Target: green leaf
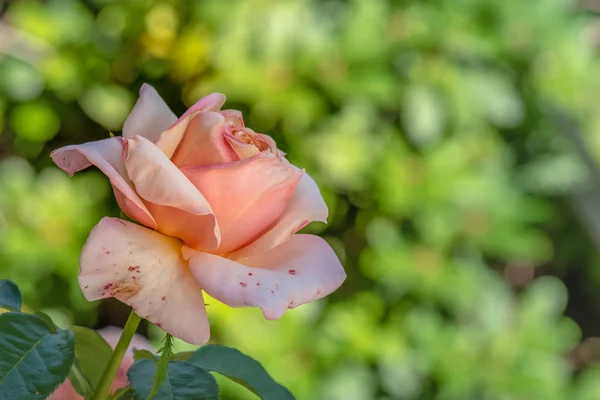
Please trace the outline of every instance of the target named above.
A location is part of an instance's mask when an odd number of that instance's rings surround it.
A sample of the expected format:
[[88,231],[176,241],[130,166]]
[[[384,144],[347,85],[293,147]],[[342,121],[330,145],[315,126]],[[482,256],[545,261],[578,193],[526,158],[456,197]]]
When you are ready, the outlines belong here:
[[294,399],[294,396],[284,387],[276,382],[267,372],[259,362],[235,349],[229,347],[218,345],[205,345],[194,353],[188,362],[211,371],[219,373],[238,383],[243,385],[264,400],[279,400]]
[[[155,396],[155,400],[170,400],[174,399],[183,400],[215,400],[219,399],[219,388],[215,379],[209,372],[202,368],[188,362],[180,361],[170,361],[168,364],[167,373],[163,382]],[[146,400],[150,395],[151,389],[156,371],[156,362],[147,359],[143,359],[135,363],[128,371],[128,377],[134,392],[134,400]]]
[[111,399],[109,400],[132,400],[134,399],[133,395],[133,391],[130,385],[126,387],[117,389],[109,398]]
[[45,313],[40,311],[36,311],[34,314],[39,317],[46,322],[46,323],[48,327],[52,333],[56,333],[58,330],[58,328],[54,323],[52,319],[49,315]]
[[[140,350],[134,349],[134,360],[136,361],[144,359],[156,360],[160,357],[147,350]],[[171,355],[169,359],[171,361],[186,361],[195,353],[191,351],[187,351],[183,352],[176,353]]]
[[184,351],[186,352],[182,352],[176,353],[171,356],[171,360],[180,361],[188,361],[190,357],[195,353],[191,351]]
[[113,350],[100,334],[93,330],[84,327],[76,326],[71,326],[69,329],[73,332],[75,339],[75,357],[76,361],[73,365],[69,378],[77,392],[82,395],[86,395],[89,390],[88,385],[92,388],[96,388],[109,361],[112,355]]
[[13,281],[9,280],[0,280],[0,308],[3,308],[15,311],[20,311],[22,301],[21,294],[17,286]]
[[167,333],[163,340],[164,344],[159,350],[160,358],[156,366],[156,374],[155,374],[151,392],[147,400],[151,400],[156,394],[162,385],[167,373],[168,364],[172,353],[172,348],[173,344],[171,335]]
[[45,399],[66,379],[74,359],[74,334],[68,330],[59,330],[55,333],[51,332],[45,321],[34,315],[22,313],[10,312],[0,315],[0,399],[21,400]]
[[73,364],[69,373],[68,378],[76,392],[83,397],[88,398],[93,394],[93,388],[91,384],[83,372],[81,365],[75,357]]
[[134,360],[137,361],[144,359],[157,360],[158,360],[158,357],[151,352],[147,350],[139,350],[135,349],[134,352]]

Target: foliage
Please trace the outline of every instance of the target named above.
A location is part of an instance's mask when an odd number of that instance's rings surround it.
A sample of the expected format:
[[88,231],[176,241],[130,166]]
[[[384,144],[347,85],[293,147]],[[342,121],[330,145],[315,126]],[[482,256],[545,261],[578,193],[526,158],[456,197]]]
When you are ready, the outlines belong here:
[[[252,1],[104,0],[24,0],[8,4],[0,26],[0,124],[5,125],[1,154],[17,154],[42,171],[36,176],[24,160],[5,159],[0,170],[0,259],[3,275],[17,280],[34,308],[47,304],[79,310],[65,321],[93,325],[76,283],[77,255],[90,228],[108,208],[118,215],[105,183],[92,171],[73,183],[49,166],[48,151],[65,144],[103,138],[120,129],[143,81],[153,84],[179,114],[199,96],[215,90],[228,95],[228,107],[244,110],[248,127],[273,134],[292,162],[305,167],[319,182],[330,208],[329,225],[306,228],[323,235],[337,251],[350,275],[342,290],[328,300],[289,311],[280,322],[262,322],[257,310],[231,310],[209,299],[213,341],[233,346],[258,359],[300,399],[545,399],[596,398],[600,387],[600,372],[594,365],[577,374],[572,359],[565,357],[585,337],[600,334],[600,307],[597,245],[599,236],[597,171],[581,156],[600,157],[598,100],[600,71],[597,57],[598,27],[593,17],[566,0],[442,0]],[[223,398],[252,398],[223,379]],[[555,109],[565,112],[577,122],[576,128],[557,124]],[[63,288],[69,288],[57,303],[47,303]],[[194,350],[176,342],[176,349]]]
[[[0,361],[0,399],[43,399],[52,394],[67,377],[77,392],[86,399],[106,399],[101,393],[103,374],[112,361],[113,350],[100,334],[87,328],[73,326],[64,330],[57,327],[48,316],[41,318],[35,315],[22,312],[20,308],[21,294],[14,282],[0,279],[0,308],[14,310],[0,314],[0,353],[4,356]],[[114,399],[132,398],[136,400],[173,399],[218,400],[220,396],[219,386],[211,373],[215,364],[217,372],[230,371],[231,376],[239,376],[239,367],[243,364],[242,376],[251,377],[249,389],[256,393],[255,386],[265,393],[285,392],[266,372],[259,363],[233,349],[215,346],[189,354],[171,354],[172,337],[166,334],[159,358],[146,350],[142,353],[150,355],[135,362],[127,372],[130,386],[118,390],[109,396]],[[222,360],[214,360],[220,355],[226,355]],[[116,364],[117,370],[122,359],[117,359]],[[119,344],[114,354],[118,354]],[[290,394],[287,399],[295,399]]]
[[272,379],[260,364],[256,361],[237,350],[229,347],[217,345],[205,345],[191,355],[188,362],[213,372],[217,372],[242,385],[264,400],[289,400],[294,398],[290,392]]
[[113,352],[109,344],[96,332],[89,329],[77,326],[72,326],[68,328],[74,333],[75,341],[75,348],[74,348],[76,360],[72,366],[69,378],[75,389],[81,396],[90,396],[100,381],[103,372],[108,364]]

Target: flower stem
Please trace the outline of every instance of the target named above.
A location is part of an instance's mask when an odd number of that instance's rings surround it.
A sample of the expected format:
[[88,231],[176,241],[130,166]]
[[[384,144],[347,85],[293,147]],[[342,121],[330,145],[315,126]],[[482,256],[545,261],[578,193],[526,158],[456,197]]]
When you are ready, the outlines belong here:
[[141,318],[132,310],[129,316],[117,345],[106,368],[91,400],[103,400],[107,399],[113,381],[118,371],[123,358],[141,320]]

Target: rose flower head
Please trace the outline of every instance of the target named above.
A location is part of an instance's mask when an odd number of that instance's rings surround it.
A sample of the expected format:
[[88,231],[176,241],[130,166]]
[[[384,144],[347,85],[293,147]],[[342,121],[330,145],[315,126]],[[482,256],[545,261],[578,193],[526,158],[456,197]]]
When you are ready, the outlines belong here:
[[246,127],[240,111],[220,109],[225,102],[225,95],[214,93],[199,100],[178,119],[153,88],[144,84],[137,102],[124,124],[123,135],[55,150],[50,156],[57,165],[70,174],[94,165],[109,178],[116,199],[123,212],[141,225],[115,218],[104,218],[92,230],[80,257],[79,282],[85,296],[90,301],[113,297],[131,306],[137,314],[189,343],[202,344],[209,339],[209,329],[202,291],[232,307],[254,306],[261,308],[266,319],[279,319],[287,309],[324,297],[339,287],[346,277],[343,267],[330,246],[321,237],[295,233],[311,221],[326,221],[328,210],[315,182],[307,173],[289,163],[272,138]]

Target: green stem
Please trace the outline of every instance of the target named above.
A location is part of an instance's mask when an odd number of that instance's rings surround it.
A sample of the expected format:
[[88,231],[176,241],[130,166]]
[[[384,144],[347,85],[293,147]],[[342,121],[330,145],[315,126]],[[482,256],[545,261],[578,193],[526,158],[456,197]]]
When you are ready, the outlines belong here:
[[129,316],[117,345],[106,368],[91,400],[103,400],[107,399],[113,381],[120,367],[122,360],[133,337],[141,320],[141,318],[132,310]]

